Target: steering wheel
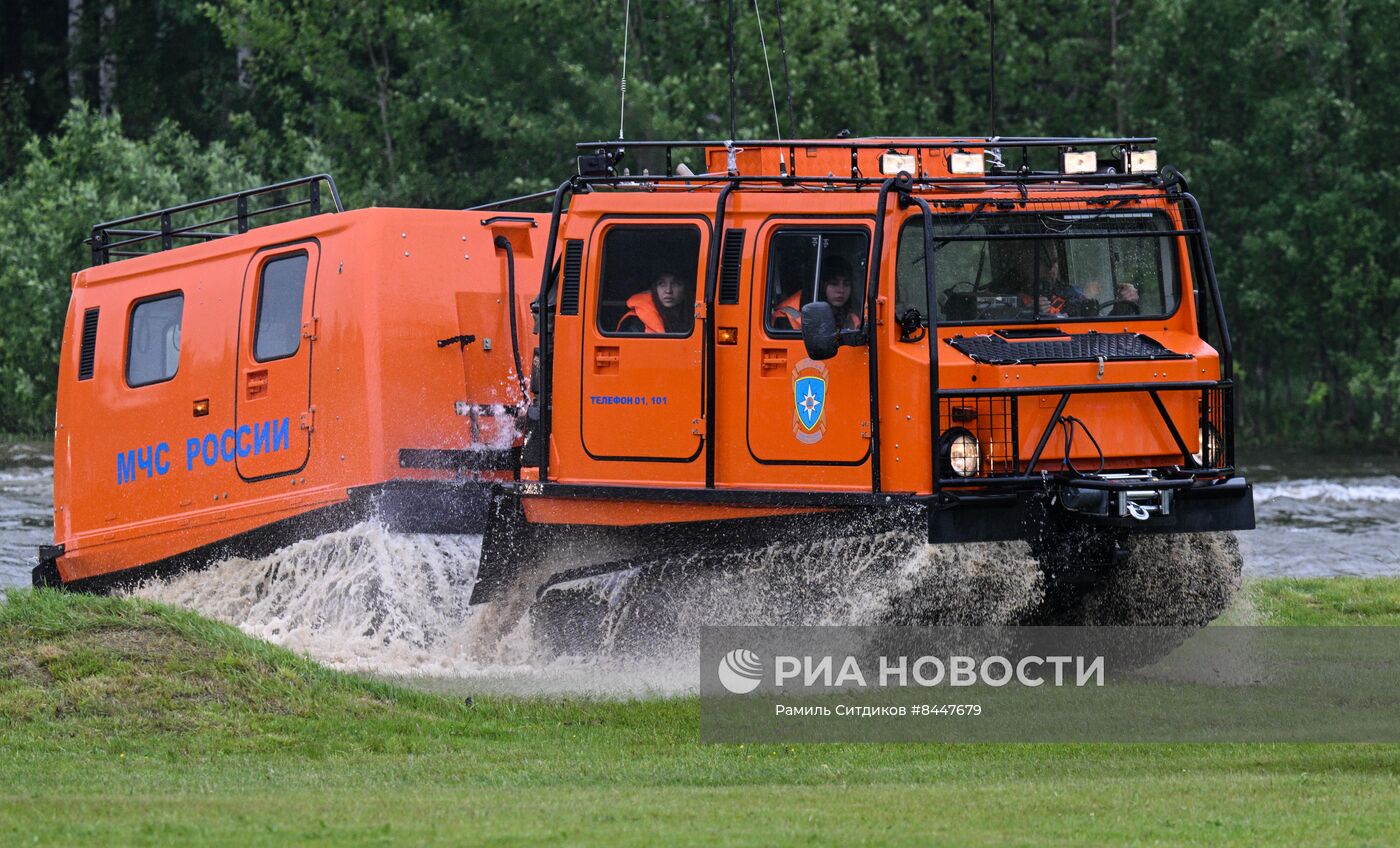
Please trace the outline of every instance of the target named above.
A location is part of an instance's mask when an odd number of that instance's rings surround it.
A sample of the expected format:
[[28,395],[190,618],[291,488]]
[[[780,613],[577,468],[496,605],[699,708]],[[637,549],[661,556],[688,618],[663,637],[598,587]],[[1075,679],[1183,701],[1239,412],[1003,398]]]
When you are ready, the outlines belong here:
[[976,293],[979,289],[970,281],[964,280],[953,284],[943,289],[939,295],[939,301],[940,307],[946,307],[949,297],[955,293],[964,292]]
[[[1103,316],[1120,315],[1141,315],[1141,306],[1139,302],[1129,300],[1115,299],[1100,304],[1097,311],[1099,315]],[[1119,306],[1127,307],[1127,311],[1119,313],[1114,313],[1113,310]]]

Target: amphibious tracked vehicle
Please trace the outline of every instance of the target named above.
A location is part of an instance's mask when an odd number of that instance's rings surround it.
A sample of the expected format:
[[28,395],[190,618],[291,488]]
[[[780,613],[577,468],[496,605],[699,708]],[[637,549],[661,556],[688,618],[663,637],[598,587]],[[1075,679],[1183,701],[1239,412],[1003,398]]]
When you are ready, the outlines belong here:
[[74,274],[61,361],[55,439],[55,544],[41,549],[35,584],[95,588],[281,545],[373,516],[402,531],[485,534],[474,603],[517,583],[534,593],[629,569],[663,570],[668,558],[719,566],[737,550],[891,532],[939,545],[1026,539],[1042,562],[1051,596],[1070,599],[1110,574],[1136,537],[1252,528],[1251,486],[1236,472],[1231,342],[1199,205],[1176,170],[1157,167],[1154,138],[995,138],[580,143],[577,173],[553,190],[463,211],[342,207],[333,179],[323,174],[95,225],[91,267]]

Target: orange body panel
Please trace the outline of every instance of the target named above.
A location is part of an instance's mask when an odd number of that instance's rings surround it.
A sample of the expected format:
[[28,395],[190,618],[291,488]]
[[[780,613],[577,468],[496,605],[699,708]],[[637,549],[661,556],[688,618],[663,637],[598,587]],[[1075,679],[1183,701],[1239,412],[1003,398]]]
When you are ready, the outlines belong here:
[[[347,498],[350,488],[394,479],[442,477],[444,472],[400,469],[399,449],[457,449],[514,441],[512,421],[505,416],[471,418],[457,413],[456,403],[518,405],[505,301],[503,252],[493,247],[494,236],[505,235],[515,247],[518,325],[527,336],[532,325],[528,305],[539,289],[542,230],[510,222],[484,227],[489,214],[405,209],[369,209],[298,220],[195,246],[89,269],[75,275],[62,356],[55,438],[55,539],[66,546],[58,567],[65,581],[156,561]],[[293,359],[257,363],[247,343],[256,315],[250,304],[258,267],[268,258],[299,251],[313,254],[314,286],[305,300],[301,349]],[[177,290],[185,295],[178,370],[170,380],[130,389],[124,376],[127,328],[135,301]],[[100,308],[93,378],[77,381],[82,314]],[[252,426],[286,422],[286,447],[252,454]],[[476,344],[437,347],[436,340],[468,333],[478,336]],[[134,475],[118,483],[119,459],[133,453]],[[207,415],[195,416],[197,401],[207,401]]]
[[[873,229],[874,194],[738,192],[729,200],[724,229],[746,231],[740,304],[715,306],[714,325],[739,329],[735,344],[716,346],[715,487],[845,492],[870,491],[868,347],[844,347],[825,365],[829,406],[824,438],[809,443],[795,437],[791,378],[806,356],[801,338],[775,338],[764,330],[763,288],[770,234],[786,223]],[[608,410],[607,426],[619,443],[696,446],[688,460],[678,448],[663,461],[634,461],[592,454],[579,435],[588,431],[588,398],[599,384],[597,349],[617,345],[597,332],[590,310],[601,267],[591,252],[584,267],[579,315],[557,317],[554,355],[556,359],[550,480],[575,484],[695,486],[703,481],[704,451],[695,440],[703,422],[690,415],[704,406],[699,329],[688,339],[637,337],[608,378],[612,394],[646,396],[657,386],[669,386],[671,407],[619,406]],[[930,492],[936,450],[929,440],[928,343],[901,344],[892,311],[896,242],[891,236],[916,212],[889,204],[880,287],[883,302],[873,329],[880,347],[882,483],[884,492]],[[939,383],[942,389],[1036,388],[1083,384],[1188,382],[1220,379],[1219,355],[1196,332],[1195,303],[1188,295],[1169,319],[1130,321],[1125,328],[1148,335],[1190,360],[1108,362],[1101,378],[1096,363],[1002,366],[975,363],[946,344],[940,346]],[[1064,412],[1083,420],[1105,447],[1108,468],[1170,463],[1181,456],[1146,394],[1076,396]],[[714,217],[714,192],[659,192],[630,194],[594,193],[575,197],[561,237],[586,241],[622,205],[641,222]],[[1162,399],[1191,451],[1199,448],[1197,392],[1162,392]],[[1020,399],[1022,460],[1033,454],[1035,437],[1053,412],[1055,397]],[[1124,330],[1124,318],[1075,323],[1074,332]],[[1062,441],[1052,437],[1039,467],[1059,469],[1064,452]],[[1073,443],[1071,461],[1099,458],[1092,444],[1082,436]],[[1060,191],[1065,209],[1087,208],[1092,195]],[[1191,292],[1192,276],[1183,245],[1177,272],[1183,292]],[[623,523],[601,505],[596,523]],[[1167,202],[1142,204],[1178,218]],[[940,342],[968,329],[939,328]],[[685,414],[670,414],[679,400]]]

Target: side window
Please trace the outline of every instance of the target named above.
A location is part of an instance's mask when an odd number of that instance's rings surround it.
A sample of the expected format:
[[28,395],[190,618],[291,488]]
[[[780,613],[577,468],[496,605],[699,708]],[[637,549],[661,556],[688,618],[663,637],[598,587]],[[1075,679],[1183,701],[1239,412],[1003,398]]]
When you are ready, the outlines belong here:
[[253,350],[254,359],[260,362],[290,357],[296,354],[300,347],[303,303],[309,256],[304,252],[272,259],[264,264],[260,276]]
[[644,334],[687,336],[692,332],[695,319],[696,287],[700,256],[700,232],[696,226],[639,225],[611,227],[603,237],[601,273],[597,311],[597,328],[603,335]]
[[839,328],[859,329],[863,323],[870,236],[863,230],[826,231],[798,230],[781,230],[770,241],[768,277],[765,305],[765,325],[771,336],[798,335],[801,329],[801,307],[816,300],[823,300],[831,305]]
[[182,326],[183,296],[180,292],[138,302],[132,309],[127,342],[126,380],[128,387],[136,387],[167,381],[174,377],[178,368]]

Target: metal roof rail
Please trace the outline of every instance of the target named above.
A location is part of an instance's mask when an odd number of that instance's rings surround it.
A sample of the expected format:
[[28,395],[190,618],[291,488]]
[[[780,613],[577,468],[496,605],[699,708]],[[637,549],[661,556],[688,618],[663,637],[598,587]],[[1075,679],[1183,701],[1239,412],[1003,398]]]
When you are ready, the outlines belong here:
[[[1031,149],[1057,149],[1064,151],[1081,148],[1112,147],[1121,150],[1133,150],[1158,143],[1156,137],[1079,137],[1067,136],[1023,137],[1017,136],[953,137],[873,137],[828,139],[684,140],[613,140],[576,143],[579,177],[591,183],[617,177],[616,168],[626,150],[663,150],[665,154],[664,173],[630,177],[643,182],[680,176],[698,180],[721,177],[718,173],[677,175],[674,163],[674,150],[723,149],[734,152],[763,148],[787,150],[788,173],[756,178],[763,182],[776,181],[792,184],[808,182],[830,182],[831,174],[796,175],[797,150],[817,148],[850,151],[851,178],[861,178],[857,164],[859,151],[896,149],[906,152],[957,151],[968,148],[1023,151],[1020,167],[1001,167],[999,156],[992,171],[984,175],[950,179],[921,177],[918,182],[1032,182],[1049,180],[1092,183],[1106,174],[1064,174],[1030,171],[1028,156]],[[1115,174],[1120,180],[1141,181],[1141,175]]]
[[[208,241],[246,232],[255,226],[254,218],[306,207],[310,216],[323,212],[321,186],[325,182],[335,213],[343,212],[344,208],[333,179],[329,173],[322,173],[151,211],[93,225],[91,236],[84,241],[92,248],[92,265],[102,265],[119,258],[145,255],[177,247],[176,242]],[[228,203],[236,205],[233,213],[187,225],[173,226],[172,217]],[[307,197],[259,208],[249,208],[251,199],[305,186]],[[149,248],[157,239],[159,245],[154,251],[133,249],[141,244]],[[221,231],[215,228],[235,224],[234,231]]]

